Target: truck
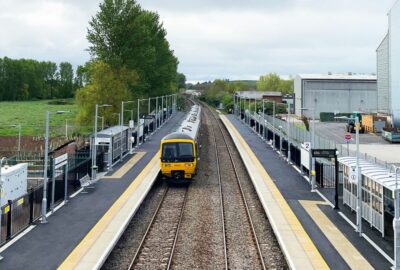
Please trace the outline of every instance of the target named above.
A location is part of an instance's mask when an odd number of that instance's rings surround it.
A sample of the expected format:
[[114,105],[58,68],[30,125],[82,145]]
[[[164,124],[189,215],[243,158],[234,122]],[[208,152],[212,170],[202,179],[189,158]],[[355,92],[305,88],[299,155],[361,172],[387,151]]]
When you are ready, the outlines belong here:
[[[362,115],[358,112],[354,112],[352,116],[352,118],[354,118],[358,117],[359,121],[359,133],[365,133],[365,128],[363,124],[362,123]],[[346,127],[346,131],[350,133],[356,133],[356,124],[354,119],[350,119],[347,124]]]

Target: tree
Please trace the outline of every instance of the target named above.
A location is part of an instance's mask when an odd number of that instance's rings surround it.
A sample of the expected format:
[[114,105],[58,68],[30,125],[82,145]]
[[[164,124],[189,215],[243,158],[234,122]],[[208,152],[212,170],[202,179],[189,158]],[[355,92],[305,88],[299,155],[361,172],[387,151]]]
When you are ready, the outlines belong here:
[[133,0],[105,0],[100,5],[100,11],[93,17],[89,23],[87,38],[90,43],[89,51],[94,59],[101,60],[114,68],[118,68],[124,66],[130,70],[135,70],[139,77],[138,83],[130,89],[133,94],[137,96],[145,96],[163,94],[177,88],[177,68],[178,62],[172,51],[166,38],[166,32],[159,18],[158,14],[144,10]]
[[101,113],[105,118],[105,122],[109,124],[113,122],[115,123],[115,118],[113,119],[112,113],[120,112],[121,101],[130,99],[131,95],[129,89],[133,84],[137,83],[138,77],[135,71],[131,71],[124,67],[118,69],[114,68],[102,61],[95,61],[89,66],[89,70],[91,81],[91,83],[78,90],[76,94],[76,98],[79,109],[78,122],[83,125],[93,124],[94,118],[95,104],[109,104],[113,106]]
[[177,85],[178,89],[185,89],[186,87],[186,77],[185,75],[181,73],[177,73]]
[[279,91],[283,93],[292,93],[293,91],[293,80],[285,80],[281,79],[279,75],[275,73],[270,73],[268,74],[260,77],[256,85],[257,90],[264,91]]
[[68,98],[73,97],[74,93],[73,77],[74,77],[72,65],[70,63],[66,62],[62,62],[59,66],[60,86],[59,92],[58,95],[59,98]]

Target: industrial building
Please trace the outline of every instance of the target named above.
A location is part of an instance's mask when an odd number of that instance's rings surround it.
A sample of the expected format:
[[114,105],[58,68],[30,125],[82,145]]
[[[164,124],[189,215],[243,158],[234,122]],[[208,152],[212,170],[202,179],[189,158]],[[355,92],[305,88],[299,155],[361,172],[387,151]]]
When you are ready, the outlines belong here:
[[378,111],[390,114],[392,115],[392,123],[393,127],[400,127],[400,75],[399,77],[400,71],[400,1],[397,1],[389,12],[388,14],[389,24],[389,29],[387,33],[380,44],[377,49],[377,67]]
[[283,97],[281,92],[273,91],[261,91],[254,90],[250,91],[241,91],[237,92],[237,96],[243,99],[250,100],[255,100],[253,99],[260,100],[264,99],[267,100],[274,101],[277,103],[283,103]]
[[302,108],[315,109],[315,118],[318,120],[321,112],[341,113],[350,113],[356,111],[369,113],[377,111],[377,81],[375,75],[358,75],[349,73],[345,74],[333,74],[329,73],[325,75],[321,74],[297,74],[294,80],[295,105],[295,115],[304,116],[312,118],[313,114],[312,110],[302,110]]

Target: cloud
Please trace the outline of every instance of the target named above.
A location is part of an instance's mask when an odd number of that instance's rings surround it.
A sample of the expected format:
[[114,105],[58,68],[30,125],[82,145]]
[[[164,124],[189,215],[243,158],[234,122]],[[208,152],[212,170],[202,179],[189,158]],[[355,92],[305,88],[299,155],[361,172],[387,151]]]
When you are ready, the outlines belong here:
[[[158,12],[168,33],[168,39],[180,62],[179,70],[186,74],[189,80],[211,80],[217,78],[244,79],[252,79],[269,72],[277,72],[281,74],[294,74],[304,72],[350,71],[360,73],[376,72],[376,49],[387,30],[387,12],[395,0],[370,1],[356,0],[322,0],[318,1],[304,0],[213,0],[193,0],[189,1],[173,0],[144,0],[139,2],[144,8]],[[76,65],[81,64],[88,60],[86,33],[89,19],[97,13],[100,0],[1,0],[0,5],[0,57],[5,56],[13,58],[32,58],[41,60],[68,61]]]

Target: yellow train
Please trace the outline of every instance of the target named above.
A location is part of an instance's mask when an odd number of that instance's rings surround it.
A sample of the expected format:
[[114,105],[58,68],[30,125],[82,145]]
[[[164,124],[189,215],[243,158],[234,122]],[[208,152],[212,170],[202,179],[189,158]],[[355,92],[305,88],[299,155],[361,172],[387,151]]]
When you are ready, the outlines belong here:
[[166,136],[162,139],[160,144],[161,160],[160,164],[161,170],[161,174],[163,178],[172,182],[185,183],[190,181],[196,173],[197,165],[197,161],[199,156],[197,143],[200,124],[201,109],[199,105],[193,105],[186,119],[182,123],[176,132],[174,132]]

